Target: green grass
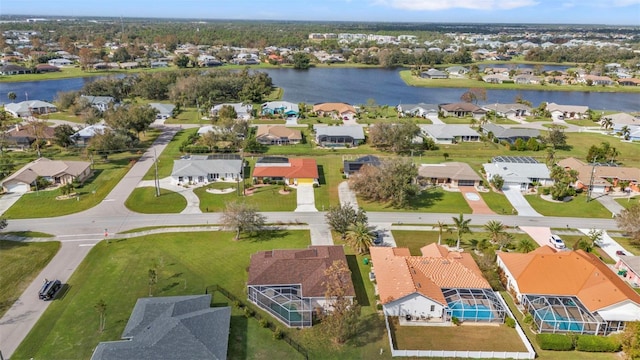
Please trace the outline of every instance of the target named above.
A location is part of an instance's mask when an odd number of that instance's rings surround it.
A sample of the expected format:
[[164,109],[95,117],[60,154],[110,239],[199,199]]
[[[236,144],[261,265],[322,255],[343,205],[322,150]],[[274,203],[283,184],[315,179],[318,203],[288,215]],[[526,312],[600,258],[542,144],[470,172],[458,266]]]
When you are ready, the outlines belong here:
[[10,232],[6,232],[0,233],[0,236],[7,235],[11,236],[15,236],[27,238],[51,238],[55,237],[54,235],[46,233],[34,231],[12,231]]
[[[182,153],[180,149],[181,144],[192,134],[196,133],[198,129],[190,129],[186,130],[182,130],[178,132],[166,147],[162,153],[158,155],[158,177],[162,178],[170,176],[173,168],[173,160],[178,159]],[[148,171],[143,178],[143,180],[151,180],[155,178],[155,167],[152,166]]]
[[[193,190],[200,200],[200,209],[204,212],[218,212],[222,211],[227,203],[234,201],[242,201],[255,206],[261,211],[293,211],[297,206],[296,190],[291,188],[289,194],[283,195],[278,192],[282,189],[282,185],[271,185],[262,187],[256,187],[253,195],[241,197],[236,191],[228,194],[214,194],[206,192],[207,187],[200,187]],[[228,183],[228,187],[235,188],[235,184]]]
[[140,213],[152,214],[165,213],[179,213],[187,207],[187,201],[181,194],[165,189],[160,189],[160,196],[156,197],[156,188],[152,187],[143,187],[141,188],[135,188],[125,203],[126,207],[133,211]]
[[[0,276],[0,317],[2,317],[40,272],[59,250],[61,245],[60,242],[17,242],[0,240],[0,269],[2,269],[2,276]],[[26,295],[36,297],[38,294],[28,294]]]
[[489,192],[483,192],[479,193],[483,199],[487,204],[491,210],[497,214],[504,215],[508,215],[512,214],[513,207],[504,194],[496,192],[492,190]]
[[605,207],[595,200],[587,202],[585,193],[573,198],[571,201],[558,203],[554,202],[550,202],[543,199],[538,195],[529,195],[525,196],[530,205],[539,213],[545,216],[568,217],[597,218],[611,218],[611,212],[606,209]]
[[201,224],[203,225],[189,225],[167,226],[151,226],[132,229],[120,232],[117,233],[120,234],[128,234],[141,232],[154,230],[159,229],[171,229],[188,228],[209,227],[212,225]]
[[451,192],[445,191],[440,188],[431,188],[421,192],[419,196],[415,199],[411,200],[407,206],[403,208],[395,208],[386,203],[372,202],[368,202],[358,197],[358,204],[367,211],[395,211],[418,212],[441,213],[458,213],[471,214],[471,209],[460,192]]
[[633,255],[640,255],[640,244],[634,241],[628,237],[618,236],[613,237],[612,235],[612,238]]
[[68,78],[90,77],[99,76],[108,76],[116,74],[132,74],[144,72],[155,72],[176,70],[176,68],[170,66],[166,68],[152,68],[122,69],[100,70],[83,71],[80,67],[67,67],[61,68],[61,71],[44,73],[0,76],[0,82],[16,82],[33,81],[50,80]]
[[640,196],[634,196],[636,197],[627,198],[629,197],[621,198],[616,198],[615,201],[617,202],[626,209],[627,209],[633,205],[638,204],[640,203]]
[[[412,255],[417,256],[422,255],[420,249],[425,246],[432,243],[437,243],[439,234],[438,230],[430,231],[408,230],[393,230],[392,232],[395,240],[398,247],[407,247]],[[473,224],[472,233],[464,234],[461,238],[461,247],[471,251],[471,241],[474,239],[480,240],[485,239],[490,239],[490,234],[477,227],[484,224]],[[456,234],[444,230],[442,234],[442,239],[441,244],[446,244],[447,240],[455,242]],[[517,244],[521,239],[525,238],[532,240],[529,235],[520,233],[510,233],[514,236],[512,244]],[[445,219],[444,223],[452,223],[449,219]]]
[[[60,299],[53,302],[12,357],[16,359],[35,358],[88,359],[99,341],[119,340],[136,300],[149,295],[148,270],[153,267],[157,268],[158,282],[153,291],[153,296],[165,296],[203,294],[206,287],[215,284],[221,285],[240,298],[245,298],[246,269],[250,255],[258,251],[276,248],[305,248],[310,241],[308,232],[285,231],[268,238],[233,241],[233,234],[224,232],[160,234],[133,239],[103,242],[96,245],[68,282],[69,289]],[[272,342],[268,331],[247,324],[256,320],[249,319],[244,327],[235,331],[245,332],[250,341],[265,340],[259,344],[267,350],[273,348],[276,354],[295,357],[295,351],[289,350],[284,342]],[[107,326],[103,333],[98,332],[98,317],[93,307],[100,298],[107,303]],[[244,358],[238,348],[238,355],[231,354],[230,359]],[[253,358],[251,354],[246,354],[248,358]],[[263,330],[268,333],[260,335]]]

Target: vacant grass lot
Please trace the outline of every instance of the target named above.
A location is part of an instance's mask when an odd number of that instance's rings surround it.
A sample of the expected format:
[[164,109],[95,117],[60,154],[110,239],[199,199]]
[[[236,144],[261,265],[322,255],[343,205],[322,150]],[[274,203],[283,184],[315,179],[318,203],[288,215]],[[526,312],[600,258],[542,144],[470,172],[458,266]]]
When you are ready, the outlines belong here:
[[160,196],[156,196],[156,188],[152,187],[144,187],[140,188],[135,188],[125,203],[126,207],[133,211],[140,213],[152,214],[165,213],[179,213],[187,207],[187,200],[181,195],[172,191],[164,189],[160,189]]
[[[6,241],[0,240],[0,269],[2,269],[2,276],[0,276],[0,317],[2,317],[28,286],[58,251],[61,244],[58,242],[37,242],[32,243],[22,242]],[[38,294],[32,294],[34,297]]]
[[[407,247],[412,255],[417,256],[422,255],[420,249],[425,246],[432,243],[437,243],[439,234],[438,230],[430,231],[406,230],[393,230],[393,235],[398,247]],[[491,239],[489,233],[484,232],[479,228],[472,227],[472,233],[464,234],[461,239],[461,247],[470,250],[475,240]],[[441,244],[445,245],[449,241],[453,243],[457,239],[455,234],[449,232],[445,229],[442,234],[442,240]],[[530,235],[519,233],[511,233],[514,237],[512,244],[517,244],[521,239],[526,238],[533,241],[537,248],[537,243],[531,239]],[[470,224],[476,226],[481,224]],[[447,218],[442,220],[446,222]]]
[[407,206],[402,208],[396,208],[387,203],[371,202],[358,198],[358,205],[367,211],[385,211],[418,212],[441,213],[456,213],[471,214],[471,209],[460,192],[451,192],[445,191],[440,188],[431,188],[421,192],[419,196],[415,199],[411,200]]
[[585,193],[573,198],[571,201],[559,203],[551,202],[543,199],[538,195],[529,195],[525,196],[530,205],[539,213],[545,216],[572,217],[595,218],[611,218],[611,212],[606,209],[605,207],[595,200],[587,202]]
[[503,193],[498,193],[492,190],[489,192],[481,192],[480,194],[483,199],[487,204],[491,210],[500,215],[508,215],[512,214],[513,205],[512,205]]
[[451,350],[486,351],[527,352],[526,348],[515,329],[510,328],[503,324],[499,326],[459,326],[443,327],[421,326],[400,326],[397,318],[390,318],[390,324],[392,335],[396,349],[405,350]]
[[[200,200],[200,209],[204,212],[219,212],[224,210],[226,204],[233,201],[239,201],[254,205],[261,211],[294,211],[297,205],[296,190],[291,188],[289,193],[285,195],[278,193],[282,189],[282,185],[268,185],[270,186],[256,187],[252,195],[243,196],[239,196],[237,190],[228,194],[213,194],[206,191],[207,187],[200,187],[193,190]],[[235,190],[235,184],[228,184],[228,187],[233,187]]]

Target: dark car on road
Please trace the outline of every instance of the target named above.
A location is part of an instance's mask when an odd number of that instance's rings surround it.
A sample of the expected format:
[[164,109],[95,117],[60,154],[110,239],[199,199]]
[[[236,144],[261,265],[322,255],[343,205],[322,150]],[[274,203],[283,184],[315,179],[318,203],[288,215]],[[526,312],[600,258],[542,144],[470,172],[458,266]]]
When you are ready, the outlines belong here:
[[45,279],[43,284],[39,292],[39,299],[44,300],[50,300],[54,298],[56,294],[62,287],[62,283],[58,280],[49,280]]

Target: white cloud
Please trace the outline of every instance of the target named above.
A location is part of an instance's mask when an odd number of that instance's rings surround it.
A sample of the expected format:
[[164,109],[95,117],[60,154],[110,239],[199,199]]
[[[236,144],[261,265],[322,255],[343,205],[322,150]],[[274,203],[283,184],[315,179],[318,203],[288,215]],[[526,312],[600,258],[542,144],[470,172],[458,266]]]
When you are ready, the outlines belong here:
[[[400,9],[409,10],[443,10],[457,8],[480,10],[511,9],[537,5],[539,2],[535,0],[378,0],[376,3]],[[622,2],[636,2],[640,0],[615,0]]]

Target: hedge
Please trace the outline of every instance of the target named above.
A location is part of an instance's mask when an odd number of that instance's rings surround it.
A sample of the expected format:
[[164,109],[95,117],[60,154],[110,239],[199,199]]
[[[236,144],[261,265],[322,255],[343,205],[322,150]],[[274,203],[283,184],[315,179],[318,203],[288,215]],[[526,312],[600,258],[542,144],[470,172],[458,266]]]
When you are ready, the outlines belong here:
[[621,345],[620,341],[616,338],[591,335],[581,335],[577,337],[576,346],[576,350],[588,352],[617,352],[621,350]]
[[536,339],[540,348],[544,350],[565,351],[569,351],[574,349],[574,341],[572,336],[563,335],[559,334],[537,334]]

